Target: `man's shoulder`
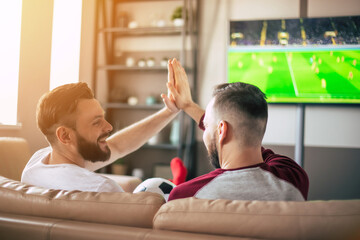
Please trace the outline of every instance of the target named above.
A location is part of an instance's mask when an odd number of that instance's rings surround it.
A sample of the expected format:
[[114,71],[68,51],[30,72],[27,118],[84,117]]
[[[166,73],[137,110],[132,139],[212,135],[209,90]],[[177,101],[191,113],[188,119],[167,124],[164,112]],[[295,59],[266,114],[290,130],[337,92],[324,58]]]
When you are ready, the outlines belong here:
[[29,160],[24,169],[24,171],[25,171],[30,168],[37,164],[38,164],[43,160],[50,154],[52,150],[50,146],[49,147],[43,148],[35,152]]
[[304,169],[300,166],[292,159],[288,157],[279,154],[275,154],[272,150],[262,148],[262,152],[264,163],[261,167],[264,170],[270,172],[280,179],[288,182],[292,184],[299,190],[300,190],[304,198],[307,199],[308,190],[309,186],[309,180],[307,174]]

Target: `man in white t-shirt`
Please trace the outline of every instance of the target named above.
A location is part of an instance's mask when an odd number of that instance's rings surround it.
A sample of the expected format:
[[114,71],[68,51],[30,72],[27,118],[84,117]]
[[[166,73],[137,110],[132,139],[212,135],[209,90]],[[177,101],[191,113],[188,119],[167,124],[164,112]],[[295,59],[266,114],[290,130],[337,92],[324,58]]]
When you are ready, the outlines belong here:
[[45,94],[39,101],[36,114],[38,126],[51,146],[36,152],[30,159],[23,172],[21,181],[33,185],[54,189],[108,192],[120,192],[124,190],[112,180],[93,172],[138,149],[168,124],[176,116],[179,111],[175,104],[166,94],[161,94],[165,107],[152,115],[134,124],[111,135],[112,127],[110,123],[105,120],[105,112],[88,87],[86,83],[75,83],[61,86]]

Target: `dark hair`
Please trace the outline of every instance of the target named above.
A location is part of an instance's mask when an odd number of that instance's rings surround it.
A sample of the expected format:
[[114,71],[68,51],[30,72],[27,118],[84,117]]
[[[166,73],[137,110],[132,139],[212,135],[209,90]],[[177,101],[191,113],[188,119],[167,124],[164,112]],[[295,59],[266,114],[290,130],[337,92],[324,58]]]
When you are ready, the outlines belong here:
[[55,138],[55,129],[54,127],[58,124],[62,124],[69,127],[75,128],[75,121],[72,117],[72,115],[76,110],[79,100],[84,99],[93,99],[94,96],[91,90],[86,83],[79,82],[81,83],[75,83],[62,85],[43,95],[38,102],[36,116],[37,124],[42,133],[43,133],[51,144]]
[[252,145],[261,142],[265,132],[268,115],[268,108],[266,100],[266,95],[257,87],[253,85],[241,82],[234,83],[229,83],[221,84],[215,87],[213,94],[215,98],[214,105],[216,112],[224,116],[234,116],[236,120],[234,124],[234,131],[236,135],[244,140],[244,143]]

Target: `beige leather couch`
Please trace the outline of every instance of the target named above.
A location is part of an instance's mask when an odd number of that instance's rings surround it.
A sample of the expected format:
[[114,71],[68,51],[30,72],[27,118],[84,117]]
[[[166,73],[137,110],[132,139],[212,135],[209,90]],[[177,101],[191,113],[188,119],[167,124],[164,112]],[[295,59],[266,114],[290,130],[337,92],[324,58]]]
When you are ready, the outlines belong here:
[[104,193],[52,190],[27,185],[4,177],[0,177],[0,239],[347,239],[360,239],[360,200],[334,201],[284,202],[241,201],[219,200],[207,200],[191,198],[172,201],[165,203],[160,195],[153,193]]
[[[238,201],[222,200],[205,200],[192,198],[177,200],[165,203],[162,197],[154,193],[104,193],[52,190],[28,185],[9,178],[9,171],[0,171],[1,175],[6,172],[6,177],[0,176],[0,239],[119,239],[212,239],[360,239],[360,200],[331,201],[287,202]],[[5,166],[3,162],[4,156],[1,152],[1,140],[0,143],[0,170]],[[26,163],[19,156],[14,164],[22,165]],[[14,153],[21,155],[21,148],[15,148]],[[134,182],[127,187],[132,190]],[[20,141],[19,146],[27,146]],[[15,177],[20,175],[15,170]]]

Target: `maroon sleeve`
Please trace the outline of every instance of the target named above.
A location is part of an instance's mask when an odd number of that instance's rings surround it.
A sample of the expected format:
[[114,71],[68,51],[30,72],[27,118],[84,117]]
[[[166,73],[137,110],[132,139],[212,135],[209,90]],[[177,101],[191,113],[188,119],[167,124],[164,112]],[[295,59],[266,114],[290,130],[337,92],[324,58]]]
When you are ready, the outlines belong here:
[[284,180],[294,185],[302,194],[305,200],[307,200],[309,184],[308,176],[307,175],[303,168],[302,168],[293,160],[285,156],[279,155],[280,154],[275,154],[272,150],[268,149],[262,148],[262,153],[263,159],[266,164],[262,165],[262,168],[272,173],[279,178]]
[[204,113],[201,118],[198,125],[199,128],[204,131],[205,129],[204,123],[203,122],[205,115],[205,113]]

